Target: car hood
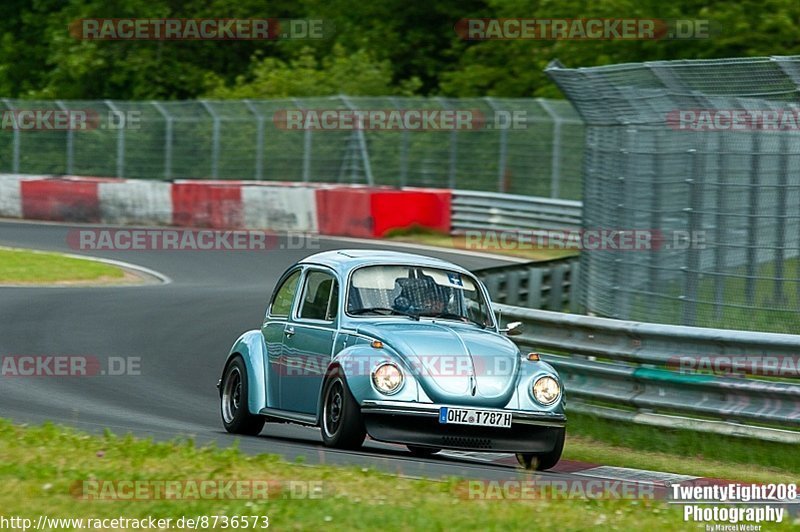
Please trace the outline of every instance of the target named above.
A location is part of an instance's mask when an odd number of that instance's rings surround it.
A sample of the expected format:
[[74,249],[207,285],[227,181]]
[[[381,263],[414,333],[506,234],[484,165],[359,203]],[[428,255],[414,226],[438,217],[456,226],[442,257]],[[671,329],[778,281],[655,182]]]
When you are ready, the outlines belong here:
[[418,322],[372,322],[358,328],[358,332],[381,340],[401,356],[406,365],[405,369],[414,375],[425,392],[435,403],[482,406],[500,408],[507,404],[514,392],[520,359],[518,349],[510,340],[491,331],[456,322],[423,320]]

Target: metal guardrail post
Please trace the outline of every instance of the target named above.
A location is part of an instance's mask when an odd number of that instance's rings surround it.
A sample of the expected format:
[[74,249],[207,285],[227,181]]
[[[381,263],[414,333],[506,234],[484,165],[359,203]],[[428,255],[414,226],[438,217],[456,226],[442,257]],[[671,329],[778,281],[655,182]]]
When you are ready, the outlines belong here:
[[[12,172],[16,174],[20,173],[20,131],[19,127],[15,127],[13,131],[12,160]],[[2,100],[8,110],[13,113],[14,109],[8,98],[3,98]]]
[[164,118],[165,120],[165,136],[164,159],[164,179],[172,179],[172,160],[173,138],[173,118],[162,104],[156,101],[151,101],[151,103]]
[[570,278],[568,302],[569,312],[576,314],[581,311],[580,296],[579,289],[580,291],[580,261],[576,260],[569,265],[569,272]]
[[561,155],[561,132],[562,118],[555,111],[547,100],[538,97],[537,101],[550,117],[553,122],[553,139],[551,157],[551,197],[556,198],[560,197],[560,181],[561,167],[560,163]]
[[213,108],[207,100],[201,100],[199,101],[211,116],[213,121],[212,130],[212,149],[211,172],[211,176],[214,180],[218,178],[218,169],[220,153],[220,134],[221,120],[217,112]]
[[256,117],[255,162],[255,167],[254,169],[255,179],[259,181],[263,179],[263,160],[264,138],[264,133],[265,119],[258,111],[252,101],[248,99],[243,100],[249,111]]
[[[74,132],[71,127],[66,130],[66,163],[65,174],[70,175],[73,173],[74,154]],[[62,111],[68,111],[68,109],[61,100],[57,100],[55,103]]]
[[[127,124],[125,121],[124,115],[112,101],[107,99],[103,101],[109,109],[118,116],[123,115],[123,120],[122,127],[118,127],[117,134],[116,159],[116,177],[124,178],[125,158],[125,131]],[[109,124],[107,122],[107,129]]]

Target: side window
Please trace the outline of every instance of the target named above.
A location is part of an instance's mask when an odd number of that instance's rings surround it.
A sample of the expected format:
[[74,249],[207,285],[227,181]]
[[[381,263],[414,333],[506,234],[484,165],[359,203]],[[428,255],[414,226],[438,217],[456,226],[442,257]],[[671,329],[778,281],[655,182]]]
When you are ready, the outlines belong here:
[[301,305],[299,313],[299,318],[329,321],[334,320],[336,311],[338,295],[338,284],[333,276],[327,272],[319,271],[309,271],[306,276]]
[[277,290],[270,310],[270,315],[278,317],[288,317],[296,291],[300,274],[300,269],[290,275]]

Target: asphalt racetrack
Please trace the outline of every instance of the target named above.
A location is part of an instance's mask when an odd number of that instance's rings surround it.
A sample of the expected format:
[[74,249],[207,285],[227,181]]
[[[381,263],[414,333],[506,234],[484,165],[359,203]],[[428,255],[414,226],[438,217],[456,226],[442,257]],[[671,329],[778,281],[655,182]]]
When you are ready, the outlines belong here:
[[[411,456],[402,446],[384,444],[368,440],[359,452],[333,450],[323,447],[318,429],[282,424],[267,424],[259,437],[238,437],[225,432],[221,423],[216,385],[226,356],[234,340],[245,330],[259,328],[269,297],[277,279],[290,264],[318,250],[286,249],[285,240],[272,251],[124,251],[83,253],[70,248],[67,242],[68,225],[0,221],[0,245],[89,255],[123,261],[155,270],[171,279],[170,283],[116,287],[0,288],[0,356],[26,356],[79,355],[97,358],[104,368],[109,357],[140,357],[140,375],[0,377],[0,416],[21,423],[40,423],[47,420],[97,433],[106,428],[117,434],[128,433],[163,440],[190,435],[200,444],[212,442],[224,447],[239,439],[239,446],[246,453],[275,453],[292,460],[301,455],[305,462],[370,466],[393,473],[434,478],[457,475],[466,478],[491,479],[518,478],[519,472],[509,463],[493,463],[449,456],[423,459]],[[441,257],[470,269],[501,264],[501,260],[473,255],[424,250],[419,252]],[[319,250],[388,247],[377,243],[319,238]],[[571,477],[569,473],[544,473],[553,479]]]

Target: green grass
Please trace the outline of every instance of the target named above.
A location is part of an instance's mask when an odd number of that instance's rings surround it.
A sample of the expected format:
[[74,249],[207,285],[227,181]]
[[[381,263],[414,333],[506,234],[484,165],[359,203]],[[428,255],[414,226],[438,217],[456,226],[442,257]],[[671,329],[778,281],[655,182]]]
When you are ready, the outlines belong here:
[[83,282],[92,281],[105,282],[123,279],[125,273],[122,269],[103,263],[69,257],[55,253],[5,248],[0,248],[0,284],[37,284]]
[[800,477],[800,455],[796,445],[782,444],[746,438],[706,434],[692,431],[651,427],[603,419],[593,416],[568,412],[567,440],[564,457],[571,459],[608,465],[665,471],[675,473],[752,482],[797,482]]
[[[449,479],[441,482],[403,478],[361,467],[310,466],[288,463],[273,455],[246,456],[234,448],[197,447],[191,442],[155,443],[151,441],[111,435],[93,436],[50,424],[39,427],[22,427],[0,419],[0,507],[4,516],[15,515],[36,519],[41,513],[53,517],[94,518],[119,517],[134,518],[150,516],[177,519],[182,516],[245,515],[268,516],[272,530],[339,530],[362,529],[399,530],[503,530],[529,528],[567,530],[581,530],[599,526],[622,529],[681,530],[686,528],[678,508],[654,500],[584,500],[510,499],[477,500],[468,498],[463,480]],[[213,498],[186,500],[143,499],[90,501],[83,498],[84,481],[140,481],[209,480],[270,481],[270,499],[224,500]],[[310,481],[318,488],[314,499],[292,497],[286,486],[294,485],[296,494]]]
[[[704,327],[798,334],[798,314],[796,310],[800,305],[800,259],[788,259],[783,262],[782,285],[775,285],[775,262],[761,264],[756,270],[752,282],[752,296],[747,293],[747,270],[744,265],[718,276],[700,274],[697,279],[695,312],[697,317],[692,325]],[[633,295],[631,306],[633,310],[630,320],[659,323],[682,324],[689,301],[679,299],[685,292],[685,281],[681,279],[662,283],[658,289],[659,295]],[[715,305],[718,286],[721,291],[724,305]]]

